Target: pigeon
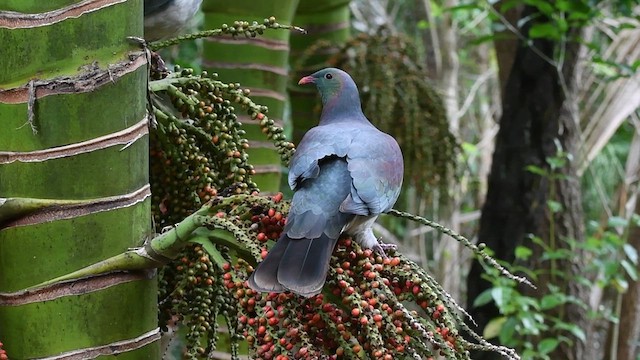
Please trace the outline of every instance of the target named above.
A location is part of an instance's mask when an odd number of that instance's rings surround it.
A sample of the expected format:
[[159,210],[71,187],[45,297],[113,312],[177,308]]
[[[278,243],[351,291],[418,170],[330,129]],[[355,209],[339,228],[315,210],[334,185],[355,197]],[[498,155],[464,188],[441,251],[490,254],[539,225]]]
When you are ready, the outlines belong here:
[[291,160],[288,183],[294,193],[286,224],[279,239],[248,279],[248,284],[252,289],[262,292],[280,292],[289,291],[304,297],[310,297],[320,293],[326,280],[331,255],[339,237],[344,233],[349,235],[362,246],[384,255],[384,248],[378,241],[372,231],[372,226],[379,214],[389,211],[395,203],[400,193],[404,170],[402,153],[395,139],[373,126],[362,112],[358,89],[350,75],[340,69],[327,68],[300,79],[299,84],[315,84],[321,96],[323,106],[319,124],[308,131],[301,140]]
[[181,30],[185,29],[201,5],[202,0],[144,0],[144,32],[146,41],[154,41],[172,37],[178,36]]

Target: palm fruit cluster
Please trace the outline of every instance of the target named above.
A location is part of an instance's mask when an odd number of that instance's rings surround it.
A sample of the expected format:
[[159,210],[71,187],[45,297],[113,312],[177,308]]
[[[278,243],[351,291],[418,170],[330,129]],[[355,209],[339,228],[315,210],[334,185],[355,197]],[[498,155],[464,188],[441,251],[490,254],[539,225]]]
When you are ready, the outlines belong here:
[[[288,201],[283,201],[281,193],[268,197],[253,194],[218,196],[209,202],[210,210],[204,222],[206,228],[196,234],[212,240],[210,246],[198,245],[189,248],[175,261],[161,270],[161,317],[163,322],[177,318],[186,328],[185,359],[205,359],[216,349],[218,336],[216,325],[220,316],[224,316],[230,337],[232,358],[237,359],[239,343],[246,340],[252,357],[258,359],[379,359],[428,358],[469,359],[469,350],[476,349],[499,352],[509,359],[518,359],[510,350],[488,344],[465,325],[457,305],[426,271],[398,253],[390,252],[385,259],[369,249],[363,249],[349,238],[341,238],[332,256],[327,282],[321,294],[308,299],[289,293],[258,293],[249,288],[246,280],[258,262],[265,257],[286,224]],[[468,334],[475,342],[463,338],[462,333]],[[221,236],[222,230],[230,236]]]
[[[225,84],[204,73],[196,76],[191,69],[178,69],[160,81],[176,80],[165,90],[176,112],[155,110],[157,126],[151,133],[151,172],[152,204],[155,227],[159,231],[178,222],[201,207],[206,202],[224,196],[247,194],[256,190],[256,184],[250,179],[254,171],[248,160],[246,150],[249,146],[236,113],[236,106],[245,107],[252,118],[260,121],[264,134],[274,142],[286,161],[291,154],[293,145],[285,141],[281,128],[274,126],[274,122],[266,116],[267,109],[252,102],[248,97],[249,91],[236,84]],[[159,272],[160,290],[160,320],[163,327],[176,316],[187,329],[185,357],[191,359],[203,358],[216,347],[217,333],[217,319],[220,314],[225,315],[231,334],[232,351],[236,352],[238,340],[233,332],[235,318],[235,302],[221,285],[221,268],[212,265],[209,255],[200,247],[189,247]],[[241,224],[241,220],[228,216],[231,210],[225,209],[211,221],[217,224],[221,222]],[[261,253],[256,244],[252,252],[240,253],[246,257]],[[236,227],[235,236],[238,241],[247,239],[237,232],[248,231]],[[226,254],[229,247],[221,246],[221,253]],[[248,249],[253,248],[246,240],[243,245]]]
[[[166,325],[175,320],[180,321],[187,330],[185,338],[185,358],[192,359],[205,358],[211,351],[215,350],[218,337],[218,317],[223,314],[228,327],[231,331],[230,336],[233,344],[237,344],[238,339],[233,331],[238,326],[234,323],[236,318],[236,308],[233,301],[222,286],[222,271],[212,261],[208,253],[200,246],[193,246],[187,248],[176,262],[162,268],[160,272],[160,320],[163,330],[167,330]],[[171,278],[171,285],[167,280]]]
[[[274,121],[267,117],[268,109],[252,102],[249,89],[244,89],[237,83],[227,84],[217,80],[217,73],[209,74],[205,71],[195,75],[193,69],[176,67],[174,72],[167,71],[162,60],[155,53],[152,59],[150,88],[153,93],[151,97],[156,128],[151,132],[150,179],[153,196],[153,212],[156,230],[177,223],[197,209],[221,190],[233,185],[235,193],[249,193],[257,188],[251,177],[255,172],[249,163],[246,151],[249,145],[237,116],[236,106],[243,107],[253,120],[258,120],[264,134],[273,141],[286,164],[294,148],[293,144],[286,141],[282,128],[274,125]],[[186,39],[208,36],[223,35],[254,37],[269,29],[286,29],[303,30],[292,26],[279,24],[274,17],[264,18],[262,25],[257,22],[237,21],[230,25],[224,24],[219,28],[151,44],[150,49],[159,49]]]
[[[369,249],[363,249],[349,237],[340,239],[333,254],[327,281],[322,293],[308,299],[289,293],[259,293],[249,288],[246,280],[254,268],[251,259],[223,265],[223,284],[232,296],[237,308],[237,328],[234,333],[243,336],[250,346],[252,357],[258,359],[402,359],[406,358],[433,359],[443,356],[448,359],[470,359],[469,351],[473,349],[497,352],[509,360],[519,358],[512,350],[491,345],[466,326],[460,313],[467,315],[430,275],[416,264],[398,253],[389,253],[387,257],[383,257]],[[263,207],[264,211],[246,218],[244,228],[249,229],[249,236],[261,249],[255,258],[264,258],[267,253],[266,243],[278,238],[286,219],[282,216],[287,208]],[[475,342],[463,338],[463,332]]]
[[203,73],[195,76],[192,69],[178,69],[161,80],[168,84],[164,89],[175,111],[162,111],[160,106],[154,110],[158,127],[151,132],[151,185],[153,196],[153,215],[157,229],[177,223],[227,187],[233,187],[232,193],[248,193],[258,188],[251,178],[255,171],[248,161],[246,150],[249,146],[236,111],[236,106],[245,107],[252,118],[259,120],[263,131],[275,144],[286,161],[294,146],[286,141],[282,128],[275,126],[273,121],[266,116],[267,108],[254,104],[248,96],[251,91],[241,88],[238,83],[226,84],[216,80],[216,74]]
[[7,355],[5,350],[3,348],[3,344],[4,343],[0,342],[0,360],[7,360],[9,359]]
[[402,148],[405,161],[405,179],[420,192],[435,188],[442,190],[442,194],[448,194],[447,187],[453,174],[457,144],[454,136],[450,131],[445,109],[441,98],[428,81],[428,74],[411,41],[404,36],[392,33],[382,26],[375,34],[362,33],[347,42],[329,59],[327,64],[310,64],[315,55],[335,46],[329,42],[321,40],[306,50],[297,67],[309,67],[320,68],[326,65],[337,67],[347,71],[357,83],[361,94],[364,113],[376,127],[394,137]]
[[166,332],[166,325],[176,320],[186,329],[184,359],[204,359],[217,348],[219,320],[223,317],[228,331],[231,345],[230,352],[236,358],[238,354],[238,344],[243,338],[238,331],[240,327],[237,300],[228,285],[228,281],[239,281],[231,276],[229,264],[255,264],[257,258],[266,256],[268,240],[278,237],[285,223],[283,215],[288,209],[288,203],[282,201],[283,195],[279,193],[270,197],[260,196],[255,192],[249,195],[218,196],[210,202],[212,214],[206,222],[209,230],[224,230],[228,236],[222,236],[218,233],[202,233],[213,241],[208,245],[196,244],[186,248],[176,260],[161,269],[159,273],[160,285],[159,295],[160,323]]
[[232,291],[239,307],[239,333],[246,337],[256,359],[402,359],[406,358],[433,359],[439,355],[451,359],[469,359],[469,349],[479,347],[492,350],[489,344],[479,345],[473,344],[462,338],[459,329],[463,322],[455,310],[455,305],[437,283],[415,264],[398,254],[383,258],[368,249],[363,250],[349,238],[343,238],[339,242],[331,262],[331,268],[323,293],[307,299],[288,293],[257,293],[248,287],[245,280],[252,270],[251,266],[241,263],[236,264],[229,273],[224,275],[224,285]]
[[[176,67],[173,72],[166,70],[163,61],[154,55],[151,68],[150,99],[154,125],[150,133],[150,180],[152,192],[152,212],[156,231],[160,232],[176,224],[208,202],[226,196],[255,193],[257,187],[251,178],[255,171],[248,161],[247,150],[249,144],[239,119],[237,109],[242,109],[254,120],[258,121],[265,136],[273,141],[286,164],[295,148],[285,138],[282,128],[277,127],[267,115],[268,109],[253,102],[249,97],[250,91],[235,83],[227,84],[217,80],[217,75],[204,72],[196,75],[193,70]],[[221,285],[221,257],[230,260],[229,247],[249,238],[241,235],[249,230],[237,226],[241,221],[230,215],[231,210],[223,206],[219,216],[212,216],[212,227],[221,226],[233,230],[234,241],[219,246],[220,250],[211,249],[203,250],[202,245],[185,248],[178,257],[159,271],[160,324],[163,328],[177,318],[186,329],[185,358],[205,358],[209,352],[216,348],[218,316],[223,314],[229,322],[235,319],[235,302],[224,297],[229,294]],[[240,21],[216,30],[223,34],[254,36],[269,28],[288,28],[269,17],[262,25]],[[244,241],[242,249],[237,249],[240,256],[251,258],[260,253],[259,245]],[[217,262],[211,259],[210,250],[218,251]],[[231,332],[231,342],[236,345],[238,340]],[[229,323],[228,328],[232,331],[237,327]]]

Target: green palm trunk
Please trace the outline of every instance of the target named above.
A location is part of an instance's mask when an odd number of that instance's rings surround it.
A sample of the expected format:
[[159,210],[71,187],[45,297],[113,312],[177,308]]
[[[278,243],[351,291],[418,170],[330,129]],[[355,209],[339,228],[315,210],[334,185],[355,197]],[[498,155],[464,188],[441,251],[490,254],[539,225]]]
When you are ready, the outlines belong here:
[[[287,86],[289,67],[289,32],[273,31],[256,38],[245,37],[242,33],[235,38],[227,37],[213,37],[205,40],[203,50],[203,69],[218,73],[223,82],[239,82],[243,87],[251,90],[252,99],[257,103],[265,105],[269,108],[269,117],[277,123],[287,122],[287,112],[285,108],[287,101]],[[257,1],[245,0],[230,1],[216,0],[205,0],[203,6],[205,17],[205,29],[216,28],[223,24],[232,25],[234,21],[241,19],[262,22],[265,17],[275,16],[278,22],[291,25],[298,0]],[[257,121],[246,115],[239,119],[244,125],[250,144],[248,151],[250,162],[255,166],[256,174],[253,178],[263,192],[274,192],[279,190],[281,165],[279,155],[270,141],[266,141]]]
[[150,194],[148,184],[148,132],[146,114],[146,55],[126,40],[127,36],[142,35],[142,1],[129,1],[111,4],[64,1],[10,0],[0,4],[0,42],[3,50],[0,54],[0,337],[10,359],[29,359],[77,352],[77,358],[118,354],[119,359],[159,359],[156,282],[153,273],[121,272],[26,290],[39,283],[71,272],[141,244],[150,232]]
[[[290,59],[292,66],[297,71],[293,77],[289,92],[291,104],[293,123],[293,143],[298,143],[306,131],[317,124],[319,115],[318,108],[317,90],[311,86],[301,86],[297,84],[298,79],[325,67],[327,60],[350,38],[350,19],[349,0],[331,0],[325,1],[301,0],[296,11],[294,20],[295,24],[307,30],[307,34],[291,33],[291,44]],[[304,64],[299,64],[297,60],[304,56],[304,52],[319,41],[327,41],[333,46],[307,58]]]

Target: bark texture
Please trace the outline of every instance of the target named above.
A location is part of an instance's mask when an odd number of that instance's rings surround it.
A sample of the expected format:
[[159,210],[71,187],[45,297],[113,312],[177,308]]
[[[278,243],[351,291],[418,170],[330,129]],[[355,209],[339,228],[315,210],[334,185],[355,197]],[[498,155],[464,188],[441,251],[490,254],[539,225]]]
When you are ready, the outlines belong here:
[[[533,295],[544,296],[550,284],[558,285],[566,294],[588,301],[588,289],[574,281],[587,260],[576,248],[575,255],[571,260],[550,262],[541,260],[541,254],[528,239],[531,234],[539,237],[554,249],[569,247],[565,239],[573,239],[581,243],[584,237],[580,187],[574,164],[570,162],[558,171],[564,176],[554,180],[528,172],[525,167],[532,165],[549,170],[546,159],[556,155],[559,146],[567,153],[574,154],[577,148],[576,105],[572,98],[575,58],[577,44],[568,44],[562,65],[548,61],[554,57],[557,42],[545,39],[533,41],[533,46],[524,46],[520,41],[505,88],[503,99],[503,112],[496,141],[486,200],[482,210],[478,242],[483,242],[493,249],[497,258],[513,263],[515,246],[523,243],[535,250],[529,268],[541,270],[560,269],[567,277],[553,275],[539,278],[536,282],[538,289]],[[575,324],[587,333],[586,343],[574,338],[571,345],[561,346],[549,355],[552,359],[583,360],[599,359],[596,339],[585,309],[574,304],[559,310],[562,321]],[[490,286],[481,276],[481,266],[477,262],[472,265],[467,281],[469,308],[477,296]],[[481,329],[493,318],[498,316],[498,311],[492,304],[470,310]],[[546,205],[551,200],[560,203],[563,211],[552,213]],[[521,17],[536,15],[534,8],[526,7]],[[493,354],[478,354],[474,359],[494,359]],[[558,337],[553,333],[542,336]],[[529,31],[525,27],[523,35]]]
[[[633,281],[629,279],[629,290],[623,294],[620,315],[619,333],[620,335],[617,347],[617,360],[637,360],[637,357],[640,352],[640,281]],[[636,226],[632,225],[629,234],[628,243],[640,254],[640,226]],[[640,201],[636,200],[635,214],[640,214]]]

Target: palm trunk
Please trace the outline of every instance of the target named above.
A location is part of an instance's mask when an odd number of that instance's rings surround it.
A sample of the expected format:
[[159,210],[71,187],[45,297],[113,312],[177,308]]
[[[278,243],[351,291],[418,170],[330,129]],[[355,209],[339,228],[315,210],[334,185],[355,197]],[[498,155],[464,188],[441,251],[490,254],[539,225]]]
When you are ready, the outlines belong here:
[[[289,49],[289,32],[269,32],[258,38],[247,37],[240,35],[235,38],[227,37],[214,37],[205,40],[203,52],[203,69],[218,73],[223,82],[239,82],[243,87],[251,90],[252,99],[257,103],[265,105],[269,108],[269,117],[281,125],[287,122],[287,112],[285,108],[287,100],[287,83],[289,71],[288,57]],[[286,24],[292,23],[298,0],[259,1],[240,0],[236,1],[205,0],[203,7],[205,18],[205,28],[216,28],[224,24],[233,25],[233,21],[242,20],[262,22],[264,18],[275,16],[278,22]],[[251,163],[255,166],[256,174],[253,178],[263,192],[275,192],[279,190],[281,166],[279,154],[270,142],[266,141],[257,121],[245,116],[239,119],[244,125],[250,144],[248,151]]]
[[56,9],[52,2],[26,0],[3,5],[0,9],[0,42],[6,51],[0,53],[0,225],[0,337],[10,359],[28,359],[74,353],[76,359],[119,354],[122,359],[155,359],[159,358],[156,283],[153,274],[144,272],[115,273],[26,290],[39,283],[76,270],[141,244],[150,231],[150,193],[148,183],[148,136],[145,93],[147,72],[145,54],[127,41],[125,37],[142,35],[142,1],[78,2]]
[[[291,41],[290,62],[296,72],[290,87],[290,94],[293,123],[293,143],[298,143],[306,131],[317,124],[319,117],[317,91],[312,87],[304,87],[297,84],[298,79],[326,67],[328,58],[336,53],[339,48],[350,38],[350,19],[349,0],[330,0],[321,2],[309,0],[301,0],[295,15],[295,24],[307,30],[307,35],[291,33]],[[328,41],[332,46],[310,57],[305,64],[297,64],[296,60],[303,56],[304,52],[320,40]]]

